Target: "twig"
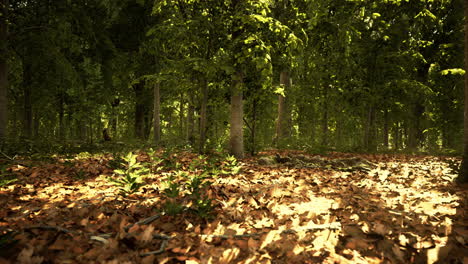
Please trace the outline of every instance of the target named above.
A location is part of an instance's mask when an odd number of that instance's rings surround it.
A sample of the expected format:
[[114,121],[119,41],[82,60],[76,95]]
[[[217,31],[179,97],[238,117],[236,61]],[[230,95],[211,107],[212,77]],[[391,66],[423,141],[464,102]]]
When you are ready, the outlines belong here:
[[12,161],[15,159],[8,156],[8,155],[1,151],[0,152],[0,153],[8,159]]
[[149,252],[141,253],[140,254],[141,257],[147,257],[145,256],[155,255],[163,253],[166,249],[168,242],[168,240],[164,240],[161,245],[159,250]]
[[97,241],[103,243],[103,244],[107,244],[110,242],[107,239],[102,236],[98,235],[100,236],[91,236],[90,239],[91,240]]
[[155,215],[154,215],[139,221],[134,224],[132,224],[124,228],[125,231],[127,231],[133,227],[135,225],[147,225],[156,220],[160,218],[160,217],[164,215],[164,213],[159,214]]

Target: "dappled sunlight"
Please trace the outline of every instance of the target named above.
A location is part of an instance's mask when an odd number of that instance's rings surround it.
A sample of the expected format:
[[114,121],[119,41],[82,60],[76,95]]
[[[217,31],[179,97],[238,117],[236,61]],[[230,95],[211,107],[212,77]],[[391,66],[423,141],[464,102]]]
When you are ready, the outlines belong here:
[[[463,248],[460,241],[466,241],[465,227],[460,210],[462,190],[451,187],[453,176],[442,161],[419,158],[405,159],[397,167],[397,159],[382,155],[368,161],[345,157],[338,153],[330,156],[324,169],[302,161],[323,162],[322,158],[303,158],[296,164],[293,156],[287,165],[258,166],[256,158],[246,161],[238,175],[221,174],[213,179],[206,193],[213,201],[213,217],[202,220],[186,209],[177,215],[164,215],[162,209],[167,200],[162,193],[167,186],[169,175],[181,175],[184,182],[194,175],[200,175],[204,170],[190,169],[193,156],[187,153],[178,155],[178,161],[187,173],[183,175],[180,170],[164,170],[148,176],[145,185],[133,194],[121,196],[118,188],[107,179],[114,174],[101,159],[87,160],[67,166],[44,164],[18,170],[20,184],[12,184],[0,189],[0,194],[6,197],[0,227],[20,231],[16,237],[23,246],[20,254],[37,257],[66,259],[70,256],[79,254],[82,263],[94,258],[103,261],[116,254],[125,259],[146,259],[150,261],[198,261],[192,263],[350,263],[409,263],[413,262],[432,263],[445,258],[459,258]],[[348,162],[356,160],[367,166],[354,165],[350,170]],[[146,160],[148,156],[142,155],[138,160]],[[29,241],[40,235],[40,239]],[[87,171],[78,175],[77,171]]]

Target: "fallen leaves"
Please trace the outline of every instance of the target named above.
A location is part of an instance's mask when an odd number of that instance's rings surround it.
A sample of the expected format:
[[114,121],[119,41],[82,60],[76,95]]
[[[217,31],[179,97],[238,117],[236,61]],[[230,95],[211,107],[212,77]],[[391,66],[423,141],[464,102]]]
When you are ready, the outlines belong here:
[[[177,216],[167,216],[160,213],[164,198],[159,194],[162,184],[161,177],[152,177],[141,191],[129,198],[120,198],[106,179],[113,171],[106,166],[108,157],[68,161],[30,166],[12,166],[11,170],[19,175],[19,180],[12,185],[1,188],[0,236],[12,230],[16,235],[7,241],[18,240],[13,248],[14,254],[2,255],[0,238],[0,263],[43,263],[58,259],[62,263],[166,263],[184,261],[188,263],[401,263],[423,262],[432,263],[443,258],[451,258],[463,262],[468,241],[467,224],[463,211],[466,206],[467,191],[452,185],[453,177],[442,158],[386,155],[360,155],[356,158],[348,154],[334,153],[326,157],[316,157],[291,151],[287,164],[264,164],[253,158],[244,160],[243,173],[233,176],[224,175],[215,179],[208,193],[215,202],[215,218],[209,221],[201,219],[186,211]],[[372,163],[366,170],[344,170],[335,166],[352,166],[346,162],[355,161]],[[176,158],[186,168],[195,155],[188,153],[178,153]],[[142,153],[138,160],[148,160]],[[305,166],[308,162],[315,162],[313,166]],[[295,160],[302,160],[297,164],[290,164]]]

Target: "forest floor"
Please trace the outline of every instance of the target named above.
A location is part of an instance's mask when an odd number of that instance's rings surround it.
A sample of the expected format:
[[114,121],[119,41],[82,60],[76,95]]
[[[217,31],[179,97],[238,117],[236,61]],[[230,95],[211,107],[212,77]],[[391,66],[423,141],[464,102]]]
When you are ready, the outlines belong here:
[[[187,210],[191,205],[188,198],[172,198],[183,206],[178,214],[169,214],[163,208],[168,206],[168,180],[184,171],[188,174],[203,174],[202,157],[186,152],[172,153],[169,158],[177,161],[174,167],[161,165],[136,193],[125,196],[119,195],[119,190],[108,178],[115,174],[112,155],[67,158],[63,157],[39,161],[30,159],[0,160],[0,164],[9,164],[3,174],[15,174],[16,181],[0,188],[0,263],[36,264],[41,263],[284,263],[468,263],[468,242],[467,187],[453,184],[455,163],[460,160],[450,157],[416,156],[385,154],[368,155],[336,153],[320,156],[294,151],[283,152],[271,151],[241,161],[242,168],[238,174],[222,173],[211,179],[205,179],[209,184],[203,185],[202,194],[210,198],[212,209],[206,212]],[[151,161],[147,154],[140,153],[137,162]],[[183,183],[174,179],[175,188],[182,188]]]

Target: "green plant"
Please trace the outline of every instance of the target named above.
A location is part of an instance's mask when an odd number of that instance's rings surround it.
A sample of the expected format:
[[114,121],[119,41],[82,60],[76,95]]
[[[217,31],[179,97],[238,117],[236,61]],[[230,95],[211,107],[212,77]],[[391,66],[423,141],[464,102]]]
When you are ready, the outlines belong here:
[[150,147],[147,151],[147,153],[151,161],[148,165],[149,165],[148,167],[150,168],[152,172],[157,172],[162,170],[163,168],[164,159],[159,157],[156,155],[157,151],[156,151],[151,148]]
[[166,183],[165,181],[166,187],[163,191],[163,193],[167,198],[167,200],[164,205],[164,210],[166,214],[171,215],[176,215],[180,213],[184,210],[185,206],[180,202],[178,201],[181,195],[182,191],[182,186],[177,180],[176,182],[176,178],[174,175],[170,174],[167,178]]
[[194,212],[200,217],[205,219],[209,218],[208,219],[213,217],[212,213],[213,211],[212,199],[210,199],[206,196],[204,196],[194,201]]
[[113,184],[119,188],[120,194],[125,196],[132,193],[138,191],[140,187],[144,185],[144,180],[145,176],[149,173],[149,169],[145,167],[139,162],[136,160],[137,156],[131,152],[123,159],[126,163],[124,165],[125,169],[115,169],[114,173],[118,175],[118,178],[108,178]]
[[5,164],[0,167],[0,187],[2,187],[6,186],[11,183],[17,181],[15,174],[9,173],[7,171],[7,167],[9,167]]
[[[164,188],[163,193],[166,196],[167,200],[164,205],[164,210],[167,215],[175,215],[180,213],[186,209],[189,209],[194,212],[200,217],[204,218],[208,218],[211,216],[212,208],[212,200],[205,195],[207,187],[212,183],[209,180],[210,176],[207,172],[200,175],[196,174],[190,175],[186,172],[180,170],[175,173],[169,175],[165,183],[166,187]],[[189,201],[190,201],[188,207],[184,203]]]
[[203,155],[199,155],[198,157],[192,160],[189,166],[189,170],[191,171],[195,171],[199,169],[205,169],[208,165],[206,158],[207,157]]
[[228,155],[225,159],[222,164],[222,173],[226,174],[230,174],[234,175],[239,173],[242,168],[242,164],[238,162],[236,158],[234,156],[230,155]]
[[193,175],[187,178],[185,186],[189,196],[191,200],[192,209],[199,217],[204,218],[209,218],[213,209],[212,204],[212,200],[205,194],[207,189],[211,184],[209,180],[211,177],[209,173],[204,173],[200,175]]

